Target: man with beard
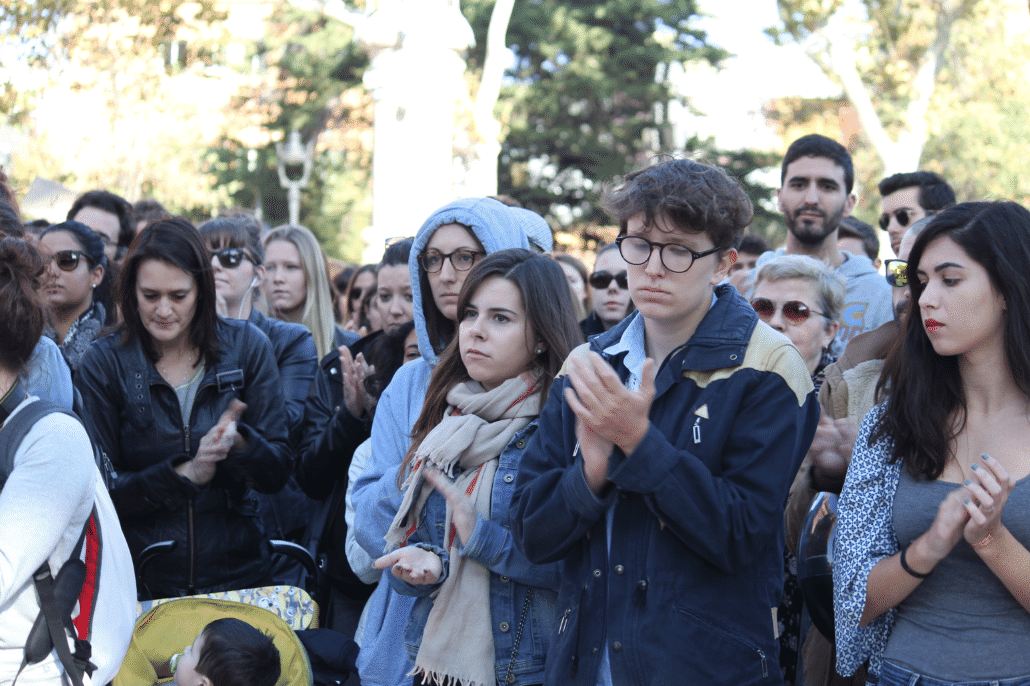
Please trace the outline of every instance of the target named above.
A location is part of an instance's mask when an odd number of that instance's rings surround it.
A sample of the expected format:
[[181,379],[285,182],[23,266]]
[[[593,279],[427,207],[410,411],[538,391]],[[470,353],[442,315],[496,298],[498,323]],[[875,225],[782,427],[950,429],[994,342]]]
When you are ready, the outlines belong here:
[[838,246],[838,229],[842,218],[849,216],[856,202],[856,196],[852,191],[854,175],[851,157],[842,145],[824,136],[812,134],[798,139],[790,145],[781,166],[781,187],[777,192],[778,205],[784,216],[788,234],[785,248],[764,254],[758,263],[759,268],[767,259],[784,254],[803,254],[822,260],[844,279],[847,289],[839,330],[832,346],[834,355],[839,354],[850,339],[856,335],[876,328],[893,318],[890,287],[878,273],[869,257],[842,252]]

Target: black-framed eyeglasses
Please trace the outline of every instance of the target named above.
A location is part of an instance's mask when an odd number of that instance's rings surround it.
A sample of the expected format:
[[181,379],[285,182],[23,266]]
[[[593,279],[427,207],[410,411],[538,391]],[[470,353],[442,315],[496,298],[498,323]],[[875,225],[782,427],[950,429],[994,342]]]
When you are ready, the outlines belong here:
[[426,271],[430,273],[438,272],[442,269],[444,260],[449,259],[454,269],[458,271],[467,271],[471,269],[479,257],[485,255],[485,251],[461,248],[450,253],[445,254],[435,250],[429,250],[419,255],[419,262]]
[[55,252],[50,256],[49,261],[53,261],[60,270],[66,272],[72,272],[76,270],[79,264],[80,260],[84,260],[88,266],[92,267],[94,263],[85,252],[77,250],[64,250]]
[[674,243],[658,243],[636,236],[622,236],[615,239],[621,254],[626,262],[632,265],[641,265],[647,263],[654,249],[659,248],[660,260],[665,268],[674,273],[682,273],[688,271],[696,260],[720,251],[722,247],[717,247],[701,252],[696,252],[682,245]]
[[886,281],[893,287],[900,288],[907,287],[908,283],[907,270],[907,261],[898,259],[890,259],[885,261],[886,273]]
[[899,225],[903,228],[907,227],[912,219],[914,219],[914,210],[906,208],[902,208],[890,213],[884,212],[879,219],[879,225],[882,230],[886,230],[890,223],[891,216],[896,217]]
[[220,264],[224,268],[234,268],[239,266],[244,259],[254,262],[243,249],[237,248],[226,248],[215,251],[211,251],[211,257],[217,258]]
[[[800,324],[808,320],[812,313],[820,315],[827,319],[831,319],[828,315],[810,308],[801,301],[794,300],[786,302],[781,306],[784,317],[794,324]],[[776,314],[776,306],[772,301],[766,298],[755,298],[750,303],[761,320],[768,322]]]
[[600,290],[606,290],[614,279],[618,287],[623,290],[628,289],[627,272],[623,271],[613,274],[603,271],[592,273],[588,280],[589,285],[594,288]]

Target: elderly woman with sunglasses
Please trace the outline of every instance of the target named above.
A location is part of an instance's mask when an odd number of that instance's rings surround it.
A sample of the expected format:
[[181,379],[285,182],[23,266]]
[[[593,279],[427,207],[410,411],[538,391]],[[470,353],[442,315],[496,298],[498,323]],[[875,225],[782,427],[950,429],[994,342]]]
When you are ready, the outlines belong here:
[[[825,367],[836,359],[828,350],[839,328],[839,318],[844,304],[846,289],[844,282],[821,261],[802,255],[785,255],[766,261],[758,270],[752,305],[761,320],[789,338],[801,353],[816,388],[822,384]],[[801,634],[802,598],[797,576],[796,560],[792,544],[789,540],[784,553],[785,574],[783,599],[777,613],[780,630],[780,663],[787,683],[795,682]]]
[[822,370],[835,359],[828,351],[840,325],[839,321],[844,304],[846,288],[844,282],[823,263],[811,257],[800,255],[783,255],[763,263],[757,274],[752,304],[760,319],[788,337],[801,353],[815,384],[820,387]]
[[40,236],[39,248],[45,264],[42,293],[49,310],[49,323],[44,333],[56,341],[72,373],[78,369],[85,351],[109,322],[108,317],[113,311],[110,300],[110,282],[103,240],[86,225],[76,221],[67,221],[47,228]]

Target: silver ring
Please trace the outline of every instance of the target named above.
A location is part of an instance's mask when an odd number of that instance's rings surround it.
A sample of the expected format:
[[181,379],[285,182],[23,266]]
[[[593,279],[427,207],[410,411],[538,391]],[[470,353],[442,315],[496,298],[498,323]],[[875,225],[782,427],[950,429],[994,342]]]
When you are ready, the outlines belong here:
[[983,510],[984,514],[991,514],[994,512],[994,508],[993,506],[989,508]]

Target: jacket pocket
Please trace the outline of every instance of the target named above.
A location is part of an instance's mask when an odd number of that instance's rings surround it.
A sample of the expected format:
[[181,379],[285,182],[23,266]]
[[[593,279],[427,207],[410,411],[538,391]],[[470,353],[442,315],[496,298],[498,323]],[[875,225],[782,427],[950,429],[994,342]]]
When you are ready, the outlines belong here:
[[687,638],[684,644],[693,646],[694,659],[688,671],[695,680],[705,677],[705,681],[740,684],[756,684],[771,680],[775,681],[781,679],[775,646],[765,649],[727,628],[717,625],[682,606],[676,606],[676,611]]

